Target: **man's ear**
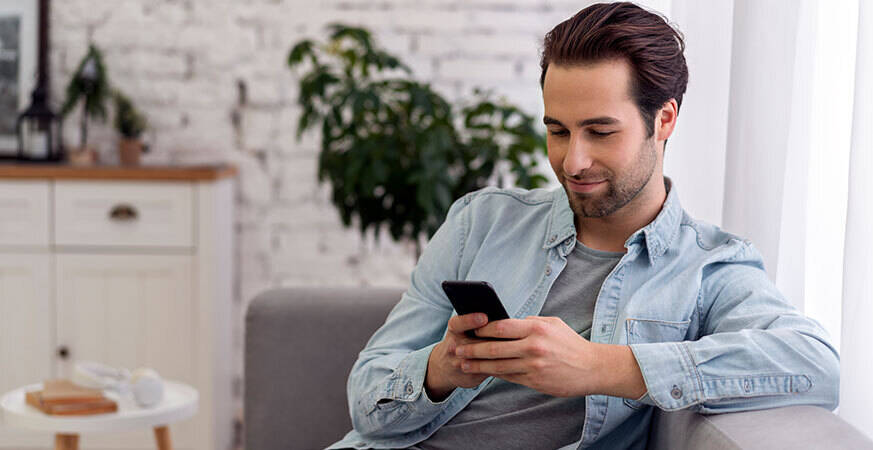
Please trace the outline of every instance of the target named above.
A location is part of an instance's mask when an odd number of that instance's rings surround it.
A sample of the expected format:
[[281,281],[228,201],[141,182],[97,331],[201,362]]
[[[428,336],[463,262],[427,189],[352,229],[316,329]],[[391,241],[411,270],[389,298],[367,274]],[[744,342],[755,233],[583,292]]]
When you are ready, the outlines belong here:
[[654,132],[656,141],[664,141],[670,137],[676,125],[678,117],[678,105],[675,99],[670,98],[661,108],[656,115]]

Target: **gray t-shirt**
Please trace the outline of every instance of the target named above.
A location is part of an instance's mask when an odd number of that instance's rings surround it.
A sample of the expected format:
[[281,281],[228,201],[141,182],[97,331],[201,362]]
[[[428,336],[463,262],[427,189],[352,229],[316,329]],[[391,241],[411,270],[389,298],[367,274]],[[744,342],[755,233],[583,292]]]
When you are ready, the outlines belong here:
[[[415,450],[463,449],[468,448],[535,449],[555,449],[577,441],[581,436],[585,406],[585,397],[558,398],[546,395],[525,386],[508,382],[498,378],[493,379],[469,405],[427,439],[409,448]],[[595,303],[603,282],[624,253],[595,250],[587,247],[577,240],[574,250],[568,255],[567,265],[555,281],[542,308],[540,316],[557,316],[586,339],[590,338]]]

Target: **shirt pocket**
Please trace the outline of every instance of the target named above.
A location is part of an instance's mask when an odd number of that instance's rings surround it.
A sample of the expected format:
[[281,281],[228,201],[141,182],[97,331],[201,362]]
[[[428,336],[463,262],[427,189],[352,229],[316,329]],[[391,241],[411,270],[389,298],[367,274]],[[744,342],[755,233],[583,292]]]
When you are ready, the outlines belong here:
[[[670,342],[678,342],[684,340],[690,325],[690,320],[678,321],[671,321],[651,319],[635,318],[627,318],[626,322],[627,344],[647,343]],[[629,407],[636,410],[644,408],[649,405],[632,399],[624,399],[624,404]]]

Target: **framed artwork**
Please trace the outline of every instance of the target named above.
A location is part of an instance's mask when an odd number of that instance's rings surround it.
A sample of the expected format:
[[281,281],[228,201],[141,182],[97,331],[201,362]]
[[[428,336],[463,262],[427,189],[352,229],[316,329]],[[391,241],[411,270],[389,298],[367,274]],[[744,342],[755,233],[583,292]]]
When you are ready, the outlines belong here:
[[0,0],[0,155],[15,154],[17,148],[16,123],[18,115],[30,103],[30,94],[36,83],[38,55],[38,36],[37,32],[38,14],[38,0]]

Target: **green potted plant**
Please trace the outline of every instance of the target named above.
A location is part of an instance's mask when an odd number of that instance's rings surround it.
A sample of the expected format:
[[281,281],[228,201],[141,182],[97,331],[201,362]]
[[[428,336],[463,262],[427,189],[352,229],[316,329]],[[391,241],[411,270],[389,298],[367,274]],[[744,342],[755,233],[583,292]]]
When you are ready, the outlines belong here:
[[80,140],[79,147],[71,150],[68,155],[72,163],[86,164],[97,162],[97,151],[88,145],[88,123],[89,119],[105,121],[107,112],[106,103],[110,95],[109,84],[101,52],[91,43],[88,51],[79,64],[66,89],[66,97],[61,112],[63,116],[67,116],[81,101],[82,105],[82,112],[80,118]]
[[119,146],[119,157],[121,165],[138,165],[140,160],[141,155],[146,149],[142,141],[141,136],[147,126],[147,121],[143,114],[137,110],[130,99],[121,92],[116,90],[113,94],[115,106],[115,114],[114,123],[116,130],[120,135]]
[[[294,44],[287,59],[291,68],[308,64],[308,70],[301,74],[298,102],[302,109],[297,128],[297,141],[306,129],[321,127],[321,147],[318,166],[318,181],[331,181],[332,203],[338,208],[343,224],[348,227],[354,218],[361,233],[372,231],[377,240],[382,226],[387,227],[394,240],[412,240],[420,254],[422,239],[431,237],[444,220],[453,200],[468,192],[484,187],[495,181],[501,186],[512,180],[519,187],[533,188],[544,184],[548,179],[536,170],[537,156],[546,154],[545,134],[537,131],[533,117],[505,101],[492,101],[490,93],[475,89],[470,104],[455,108],[427,84],[412,79],[412,70],[396,57],[375,46],[370,33],[366,29],[331,23],[329,39],[323,44],[306,39]],[[392,72],[400,71],[402,76],[392,76]]]

